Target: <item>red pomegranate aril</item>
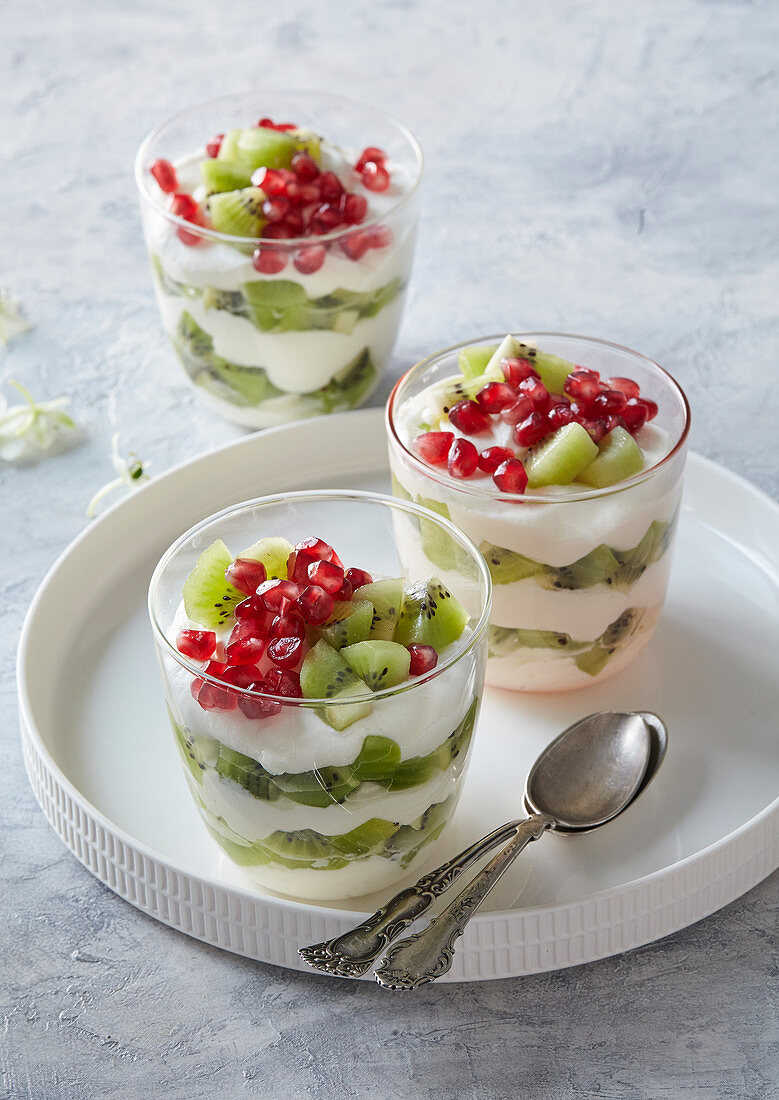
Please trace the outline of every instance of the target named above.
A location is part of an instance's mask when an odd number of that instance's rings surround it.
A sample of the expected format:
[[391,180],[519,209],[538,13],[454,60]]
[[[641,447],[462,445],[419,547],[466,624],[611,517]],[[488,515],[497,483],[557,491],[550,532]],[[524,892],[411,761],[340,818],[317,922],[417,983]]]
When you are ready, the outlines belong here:
[[321,202],[322,196],[318,184],[314,183],[302,184],[297,185],[297,194],[302,205],[307,205]]
[[[238,707],[247,718],[258,720],[266,719],[280,713],[282,705],[278,702],[270,699],[254,695],[242,695],[238,695]],[[264,681],[258,674],[257,679],[252,683],[245,686],[255,691],[267,691],[267,677]]]
[[294,603],[298,598],[301,592],[300,585],[287,579],[275,579],[267,581],[258,587],[257,596],[261,604],[268,610],[278,612],[284,601]]
[[293,262],[296,269],[303,274],[313,274],[321,268],[324,262],[326,255],[326,249],[320,245],[307,246],[296,251],[293,258]]
[[445,463],[454,439],[454,433],[442,431],[429,431],[421,434],[415,438],[412,444],[412,448],[417,455],[425,461],[433,465],[441,465]]
[[256,594],[236,605],[234,612],[235,616],[239,623],[248,622],[246,623],[258,624],[257,629],[264,632],[270,624],[269,612]]
[[556,430],[574,421],[574,415],[568,402],[558,404],[554,404],[548,411],[546,415],[549,426],[554,430]]
[[216,644],[216,634],[211,631],[203,631],[187,629],[183,629],[177,634],[176,645],[180,653],[194,660],[203,661],[207,660],[213,655]]
[[311,536],[298,542],[294,548],[297,551],[303,551],[310,555],[314,559],[325,561],[335,561],[340,565],[340,561],[335,553],[333,547],[320,538],[315,536]]
[[[288,240],[295,236],[295,233],[288,223],[288,218],[285,221],[277,223],[265,223],[261,232],[261,236],[270,240]],[[291,211],[289,217],[293,213]]]
[[290,204],[288,199],[283,195],[265,199],[263,203],[262,210],[264,216],[268,222],[279,222],[283,220],[289,212],[290,208]]
[[626,398],[638,398],[640,391],[639,385],[634,380],[623,377],[615,377],[608,380],[607,385],[611,388],[618,390],[625,395]]
[[647,411],[644,403],[641,399],[635,398],[629,398],[625,408],[621,414],[626,426],[627,430],[633,434],[642,428],[646,422],[647,418]]
[[525,394],[518,398],[514,404],[501,411],[500,416],[501,421],[512,426],[516,425],[530,415],[534,410],[534,405],[532,399]]
[[[304,589],[296,604],[296,609],[302,614],[305,621],[311,625],[319,625],[323,623],[332,615],[334,606],[334,599],[332,594],[319,584],[311,584]],[[318,563],[322,565],[332,563]]]
[[478,468],[485,472],[491,474],[504,462],[515,457],[514,453],[507,448],[499,446],[494,446],[485,449],[480,453],[478,461]]
[[607,418],[606,423],[607,432],[612,432],[615,428],[619,427],[627,429],[626,423],[621,415],[612,414]]
[[328,593],[332,594],[336,592],[342,587],[344,579],[344,570],[330,561],[318,561],[308,567],[308,577],[311,583],[323,589]]
[[269,631],[270,638],[291,637],[296,637],[301,638],[305,637],[305,624],[299,614],[295,613],[277,615],[272,622]]
[[387,159],[387,155],[381,148],[368,146],[363,150],[355,165],[355,172],[361,173],[366,164],[370,162],[378,164],[383,164]]
[[318,177],[320,173],[319,167],[311,156],[307,153],[300,151],[293,155],[291,163],[291,170],[295,172],[299,180],[304,183],[312,181]]
[[206,144],[206,151],[209,157],[213,159],[217,157],[219,153],[224,136],[223,132],[213,136]]
[[218,641],[215,648],[213,661],[224,665],[226,663],[225,656],[225,645],[223,641]]
[[352,599],[354,592],[354,587],[351,581],[345,577],[342,587],[333,596],[334,602],[345,602]]
[[267,656],[274,664],[282,668],[292,669],[299,663],[303,656],[304,644],[300,637],[280,637],[272,640],[268,645]]
[[658,412],[658,406],[656,402],[646,398],[639,398],[646,410],[647,414],[647,420],[650,421],[656,417]]
[[261,624],[256,621],[246,619],[238,621],[232,629],[227,642],[228,646],[238,641],[251,637],[261,637],[266,633],[265,629],[261,629]]
[[322,198],[326,203],[338,203],[344,191],[343,185],[336,175],[331,170],[323,173],[319,176],[318,183],[319,191]]
[[271,694],[283,697],[294,698],[303,697],[298,674],[290,670],[278,668],[269,670],[265,678],[263,688]]
[[222,679],[233,686],[241,688],[249,688],[261,678],[257,668],[253,665],[245,664],[236,664],[227,667],[222,674]]
[[308,567],[319,559],[304,550],[294,550],[289,556],[287,562],[287,578],[302,587],[308,585]]
[[362,182],[366,189],[375,192],[384,192],[389,188],[390,182],[390,177],[388,172],[383,165],[369,160],[362,169],[361,176]]
[[488,414],[484,412],[476,401],[466,400],[459,402],[450,409],[448,415],[450,420],[458,430],[468,434],[477,434],[491,429],[492,422]]
[[337,205],[326,202],[315,209],[312,221],[322,222],[327,228],[328,232],[338,227],[341,223],[341,215]]
[[252,258],[253,267],[260,273],[270,275],[277,274],[283,270],[286,265],[287,259],[283,249],[263,248],[259,248],[254,251]]
[[392,231],[388,226],[382,225],[374,225],[369,228],[368,232],[370,247],[376,249],[387,247],[393,243],[394,237]]
[[476,396],[476,400],[484,412],[492,414],[498,413],[503,409],[517,402],[517,390],[509,383],[491,382],[481,389]]
[[604,388],[595,400],[592,407],[602,408],[603,411],[612,414],[620,414],[626,406],[627,400],[625,396],[621,391],[610,388]]
[[411,658],[409,672],[409,676],[419,676],[431,671],[436,667],[438,660],[438,654],[435,648],[428,645],[412,644],[407,647]]
[[342,200],[341,207],[344,220],[349,224],[358,224],[365,218],[368,208],[368,203],[364,196],[350,193],[345,195]]
[[287,230],[290,238],[298,236],[302,236],[305,234],[306,226],[305,220],[302,214],[299,210],[291,209],[284,220],[278,224]]
[[518,445],[524,447],[529,447],[540,441],[550,431],[547,421],[538,411],[534,411],[514,429],[514,438]]
[[564,391],[572,397],[586,404],[591,403],[600,391],[599,377],[596,372],[583,369],[577,369],[568,375],[564,383]]
[[504,375],[506,382],[516,387],[527,378],[532,377],[539,378],[538,373],[533,366],[531,361],[525,358],[508,357],[500,361],[500,368]]
[[264,583],[267,578],[267,572],[263,563],[252,559],[239,558],[233,561],[226,571],[225,576],[229,583],[248,596],[253,595],[260,584]]
[[183,227],[179,227],[176,231],[179,238],[184,245],[188,247],[195,247],[204,243],[204,238],[198,233],[184,229]]
[[192,196],[184,192],[175,192],[168,202],[168,207],[171,213],[178,217],[191,221],[199,218],[200,210],[198,204]]
[[258,120],[256,127],[260,128],[264,128],[275,129],[275,125],[272,120],[268,117],[263,117]]
[[595,443],[600,443],[607,431],[607,421],[601,418],[581,420],[582,425],[587,431],[590,436]]
[[260,167],[251,176],[251,185],[261,188],[267,197],[274,197],[284,195],[290,182],[297,182],[297,178],[294,173],[284,169],[276,169]]
[[355,590],[365,585],[373,583],[373,578],[371,574],[359,568],[354,567],[347,569],[345,576]]
[[203,682],[197,694],[197,701],[202,708],[206,710],[218,709],[223,710],[232,710],[237,706],[238,700],[237,696],[231,691],[208,682]]
[[370,246],[370,238],[368,232],[361,231],[344,238],[340,243],[341,248],[348,258],[354,261],[360,260]]
[[162,159],[158,159],[151,165],[150,172],[160,188],[165,193],[172,193],[176,191],[178,187],[177,175],[174,167],[169,160]]
[[513,457],[503,462],[493,473],[493,479],[496,485],[502,492],[522,494],[527,489],[528,477],[522,462],[518,459]]
[[547,409],[549,405],[549,394],[546,388],[539,378],[530,376],[522,381],[517,389],[520,397],[524,395],[530,398],[536,411],[543,411]]
[[247,636],[230,643],[226,646],[225,655],[229,665],[256,665],[261,658],[265,649],[265,643],[263,639],[252,636]]
[[478,467],[478,452],[473,443],[466,439],[458,438],[453,443],[448,456],[447,465],[448,472],[454,477],[461,479],[471,476]]

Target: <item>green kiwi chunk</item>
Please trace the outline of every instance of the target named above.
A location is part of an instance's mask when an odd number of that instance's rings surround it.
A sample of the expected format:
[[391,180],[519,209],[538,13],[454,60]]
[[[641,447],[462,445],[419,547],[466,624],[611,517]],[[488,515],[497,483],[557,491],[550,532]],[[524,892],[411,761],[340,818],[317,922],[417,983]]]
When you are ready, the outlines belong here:
[[[235,140],[234,159],[244,166],[250,175],[258,168],[263,167],[276,169],[289,168],[293,157],[299,147],[297,141],[288,133],[264,127],[252,127],[238,131]],[[222,150],[220,146],[220,160]]]
[[287,579],[287,561],[293,550],[292,544],[285,538],[277,536],[265,537],[254,543],[240,554],[240,558],[261,562],[265,567],[268,579]]
[[227,192],[247,188],[251,185],[251,175],[241,163],[220,159],[209,159],[200,163],[201,175],[208,194]]
[[494,584],[507,584],[542,575],[547,568],[542,564],[517,552],[495,546],[485,541],[478,547],[486,562]]
[[332,615],[319,630],[320,637],[335,649],[339,650],[343,648],[366,640],[369,636],[374,613],[373,605],[369,600],[358,597],[356,593],[354,600],[335,602]]
[[375,640],[365,640],[346,647],[341,650],[341,655],[358,676],[374,691],[396,686],[409,678],[410,654],[406,647],[393,641]]
[[377,735],[370,735],[365,738],[362,748],[355,764],[355,769],[361,781],[386,783],[390,781],[400,765],[401,761],[401,751],[399,745],[392,739]]
[[584,641],[576,641],[567,633],[554,631],[503,627],[491,625],[489,631],[489,657],[507,656],[522,648],[541,649],[552,649],[567,652],[578,652],[587,648],[591,643]]
[[192,620],[211,629],[217,629],[225,625],[232,617],[235,605],[245,599],[245,595],[226,580],[225,572],[233,560],[228,548],[221,539],[217,539],[200,554],[192,571],[183,584],[182,593],[187,616]]
[[259,189],[254,187],[245,187],[240,189],[215,193],[208,198],[208,207],[212,225],[217,232],[245,238],[258,238],[266,221],[261,210],[266,195]]
[[560,484],[570,484],[593,460],[594,456],[598,454],[598,448],[584,427],[576,421],[560,428],[532,449],[524,463],[528,478],[528,485],[532,488]]
[[675,524],[675,520],[669,524],[654,520],[637,546],[628,552],[614,551],[619,563],[614,578],[614,586],[621,591],[627,592],[651,564],[660,559],[668,548]]
[[218,758],[220,744],[213,739],[195,734],[191,730],[186,730],[175,721],[170,710],[169,715],[177,746],[182,759],[190,774],[198,784],[202,784],[204,771],[209,767],[214,767]]
[[351,697],[369,694],[370,689],[355,673],[337,651],[324,640],[320,640],[306,655],[300,670],[301,689],[304,697],[337,700],[343,700],[342,705],[331,705],[321,708],[319,712],[324,721],[336,730],[343,730],[356,721],[367,716],[372,710],[372,704],[367,698],[348,703]]
[[468,622],[468,613],[437,577],[428,577],[404,590],[399,619],[395,631],[395,640],[402,645],[417,644],[431,645],[439,651],[459,638]]
[[570,564],[558,567],[547,566],[542,575],[537,578],[537,582],[543,587],[549,589],[571,590],[587,588],[602,583],[613,585],[621,565],[614,553],[602,543],[586,555]]
[[592,676],[599,674],[616,651],[628,643],[638,630],[644,615],[644,610],[640,608],[629,608],[618,617],[588,649],[575,657],[576,664],[584,672]]
[[640,472],[644,467],[644,459],[641,451],[632,435],[625,428],[616,427],[602,439],[597,456],[582,470],[576,476],[579,481],[596,488],[603,488],[625,480]]
[[373,582],[356,590],[353,597],[355,601],[369,600],[373,608],[370,629],[368,637],[374,640],[389,640],[393,639],[403,597],[403,581],[400,577]]
[[461,349],[458,355],[458,362],[462,374],[466,379],[474,378],[483,374],[497,349],[497,344],[487,346],[474,346]]

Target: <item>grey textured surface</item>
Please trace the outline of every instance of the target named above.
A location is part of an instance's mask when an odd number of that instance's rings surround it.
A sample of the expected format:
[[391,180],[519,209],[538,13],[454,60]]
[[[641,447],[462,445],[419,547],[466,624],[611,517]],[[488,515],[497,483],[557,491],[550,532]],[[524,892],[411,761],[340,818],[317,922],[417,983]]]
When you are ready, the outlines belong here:
[[0,640],[0,800],[1,1096],[35,1098],[263,1096],[576,1100],[587,1097],[767,1100],[777,1094],[776,1020],[770,993],[777,876],[718,914],[664,942],[586,968],[497,983],[432,987],[406,997],[248,963],[175,934],[119,900],[80,867],[50,830],[27,787],[18,745],[13,663],[20,619],[45,569],[83,526],[86,499],[111,475],[107,455],[113,430],[158,471],[239,433],[194,403],[162,338],[146,268],[131,173],[134,149],[152,124],[193,100],[254,85],[321,86],[390,108],[416,131],[427,154],[423,228],[411,299],[392,367],[395,376],[421,353],[479,332],[527,326],[591,333],[639,348],[670,368],[690,395],[695,414],[693,447],[777,492],[777,179],[779,7],[773,2],[562,0],[416,2],[412,0],[208,4],[5,1],[1,42],[2,278],[22,298],[37,330],[0,354],[0,381],[16,376],[41,397],[67,392],[85,435],[69,453],[37,465],[0,469],[0,507],[5,629]]

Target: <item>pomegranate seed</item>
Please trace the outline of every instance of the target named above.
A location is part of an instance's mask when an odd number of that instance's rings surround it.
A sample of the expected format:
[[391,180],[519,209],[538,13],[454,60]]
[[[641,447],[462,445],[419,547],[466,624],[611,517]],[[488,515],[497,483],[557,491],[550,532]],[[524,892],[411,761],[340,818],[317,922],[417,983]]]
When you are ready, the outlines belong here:
[[644,398],[638,398],[643,404],[647,413],[647,420],[652,420],[657,416],[658,410],[658,404],[651,400]]
[[483,411],[487,413],[498,413],[503,409],[515,404],[517,400],[517,392],[515,388],[507,383],[492,382],[488,384],[477,394],[476,399]]
[[394,238],[392,231],[388,226],[382,225],[374,225],[368,229],[370,247],[378,249],[390,246],[393,242]]
[[345,576],[355,590],[365,585],[373,583],[372,575],[365,571],[359,568],[349,568],[346,572]]
[[574,418],[577,422],[582,423],[588,419],[588,412],[584,405],[575,401],[571,401],[569,407]]
[[344,570],[333,563],[328,561],[317,561],[308,568],[308,576],[311,583],[320,587],[330,594],[337,592],[342,586],[344,579]]
[[531,398],[526,395],[522,395],[514,404],[501,411],[500,416],[501,421],[514,426],[531,414],[534,410],[534,405]]
[[290,238],[304,235],[306,227],[305,219],[300,211],[292,209],[281,223],[276,223],[287,230]]
[[250,596],[254,594],[259,585],[266,581],[267,577],[266,568],[262,562],[250,559],[236,558],[225,572],[227,581],[240,591]]
[[428,645],[412,644],[407,647],[411,657],[409,672],[409,676],[417,676],[422,675],[430,671],[437,666],[438,658],[438,654],[435,648]]
[[600,391],[599,378],[598,373],[590,370],[578,369],[569,374],[564,383],[564,392],[586,404],[591,403]]
[[183,244],[189,247],[194,247],[204,243],[203,237],[197,233],[180,227],[176,231],[179,238]]
[[277,222],[282,221],[289,212],[290,208],[289,200],[284,196],[277,196],[272,198],[267,198],[263,203],[262,208],[263,214],[267,221],[272,222]]
[[289,580],[279,579],[273,579],[265,582],[257,588],[257,596],[261,604],[270,611],[278,612],[284,601],[294,603],[299,597],[301,590],[300,585]]
[[288,579],[303,587],[308,584],[308,567],[320,559],[305,550],[294,550],[289,556],[287,562],[287,575]]
[[354,588],[352,582],[345,577],[342,587],[333,596],[334,601],[343,602],[351,600],[354,593]]
[[176,191],[178,187],[177,175],[174,167],[168,160],[162,159],[158,159],[151,165],[150,172],[160,188],[165,193],[172,193]]
[[293,698],[302,698],[299,676],[294,672],[284,669],[276,668],[270,670],[265,678],[264,687],[269,693],[279,696]]
[[365,218],[368,208],[368,203],[364,196],[356,194],[345,194],[342,204],[342,213],[345,221],[349,224],[358,224]]
[[514,429],[514,438],[519,446],[528,447],[540,441],[548,433],[548,425],[545,419],[538,411],[534,411]]
[[514,453],[507,448],[499,446],[495,446],[484,449],[479,456],[478,463],[479,469],[487,473],[492,474],[503,463],[510,459],[516,458]]
[[594,420],[590,419],[581,421],[588,433],[595,443],[600,443],[607,431],[607,424],[605,420],[599,418]]
[[319,203],[322,198],[319,186],[314,182],[309,184],[290,184],[288,188],[288,194],[293,202],[295,196],[301,205],[305,205]]
[[328,171],[321,174],[318,180],[318,184],[321,197],[327,203],[338,203],[344,193],[344,189],[343,185],[337,176],[332,171]]
[[556,404],[547,412],[547,422],[554,431],[574,421],[574,415],[569,404],[567,402],[560,404]]
[[360,260],[370,246],[370,239],[369,234],[365,231],[361,231],[344,238],[340,243],[341,248],[348,258],[354,261]]
[[235,664],[226,668],[222,674],[222,679],[226,682],[236,687],[245,688],[249,688],[260,679],[260,675],[256,667],[245,664]]
[[303,274],[312,274],[319,270],[324,262],[326,254],[326,249],[320,245],[307,246],[296,251],[293,258],[295,268]]
[[210,158],[217,158],[225,134],[219,132],[206,143],[206,152]]
[[311,182],[319,176],[320,172],[319,168],[314,160],[308,153],[300,151],[293,155],[291,163],[291,170],[294,171],[300,181],[304,183]]
[[252,636],[247,636],[230,643],[226,646],[225,655],[230,665],[256,665],[262,656],[265,648],[265,642],[260,638]]
[[390,182],[390,176],[384,165],[369,161],[365,165],[361,173],[362,184],[369,190],[375,192],[384,192],[389,188]]
[[506,382],[516,387],[527,378],[532,377],[536,378],[540,377],[529,359],[511,357],[502,359],[500,363],[500,368],[504,375]]
[[[216,709],[231,710],[237,706],[237,698],[234,693],[215,684],[205,681],[201,681],[202,685],[197,695],[197,700],[203,709]],[[205,670],[209,675],[221,678],[226,671],[227,665],[211,661]]]
[[294,549],[297,551],[304,551],[315,559],[325,561],[336,561],[336,564],[341,564],[332,546],[316,536],[310,536],[296,544]]
[[493,479],[496,485],[502,492],[523,494],[527,486],[528,477],[522,462],[513,457],[500,464],[493,474]]
[[278,223],[265,223],[260,236],[273,240],[287,240],[295,236],[294,231],[288,224],[288,220],[291,213],[284,222]]
[[236,619],[241,623],[247,622],[253,624],[259,632],[265,633],[270,624],[269,611],[255,594],[248,599],[236,605],[234,612]]
[[261,188],[267,197],[275,197],[284,195],[290,182],[297,182],[297,177],[292,173],[284,170],[260,167],[251,176],[251,185]]
[[633,434],[642,428],[646,422],[647,418],[647,411],[642,399],[630,398],[627,402],[625,408],[622,413],[622,417],[629,432]]
[[176,644],[177,648],[183,655],[195,660],[203,661],[207,660],[213,655],[216,643],[216,634],[211,631],[204,631],[183,629],[177,635]]
[[320,222],[327,227],[326,231],[330,231],[338,227],[341,223],[341,215],[337,205],[326,202],[315,209],[311,222],[316,221]]
[[430,431],[421,434],[414,439],[412,448],[419,457],[433,465],[440,465],[445,463],[454,439],[454,432]]
[[613,389],[606,388],[601,391],[592,402],[590,407],[604,413],[617,414],[621,413],[625,407],[627,402],[624,394],[620,391]]
[[467,434],[476,434],[490,430],[492,423],[490,418],[481,408],[477,402],[469,400],[464,400],[453,406],[449,411],[448,415],[451,422],[459,430]]
[[548,408],[549,402],[549,394],[546,388],[543,384],[540,379],[531,376],[522,381],[519,386],[518,391],[520,396],[528,396],[533,403],[534,407],[537,411],[544,411]]
[[293,669],[303,657],[304,642],[298,637],[280,637],[272,640],[269,644],[267,653],[270,660],[279,667]]
[[448,472],[453,476],[461,479],[471,476],[476,470],[478,463],[478,452],[473,443],[466,439],[458,438],[452,445],[448,456],[447,465]]
[[228,639],[227,646],[246,638],[255,637],[260,637],[266,631],[258,629],[258,624],[250,620],[240,620],[232,629]]
[[305,638],[305,625],[302,618],[296,613],[285,614],[277,615],[271,624],[269,634],[271,638],[292,637]]
[[253,252],[252,261],[253,266],[258,272],[269,275],[277,274],[283,270],[286,265],[287,259],[283,250],[279,249],[258,248]]
[[[240,695],[238,699],[238,706],[245,716],[250,719],[263,719],[274,716],[281,711],[281,704],[270,699],[261,698],[256,696]],[[256,680],[246,686],[255,691],[269,690],[267,686],[267,681],[258,676]]]
[[218,641],[214,651],[214,661],[220,664],[226,664],[225,653],[225,645],[222,641]]
[[388,159],[386,154],[381,148],[368,146],[363,150],[355,165],[355,171],[360,174],[368,162],[382,164]]
[[625,421],[621,415],[610,415],[606,422],[607,432],[612,432],[616,427],[627,428]]
[[634,380],[623,377],[614,377],[609,380],[607,385],[612,388],[618,390],[625,395],[626,398],[638,398],[640,391],[639,385]]
[[[303,616],[306,622],[312,625],[319,625],[325,622],[333,613],[334,602],[333,595],[322,586],[318,584],[312,584],[305,588],[297,602],[296,606]],[[330,563],[319,563],[319,565],[326,565],[336,568]],[[340,586],[336,591],[340,590]]]
[[274,129],[276,128],[274,124],[271,119],[267,117],[263,117],[255,124],[259,128],[265,128]]
[[200,213],[200,209],[197,203],[191,195],[183,192],[176,192],[168,202],[168,209],[176,216],[192,221],[198,218]]

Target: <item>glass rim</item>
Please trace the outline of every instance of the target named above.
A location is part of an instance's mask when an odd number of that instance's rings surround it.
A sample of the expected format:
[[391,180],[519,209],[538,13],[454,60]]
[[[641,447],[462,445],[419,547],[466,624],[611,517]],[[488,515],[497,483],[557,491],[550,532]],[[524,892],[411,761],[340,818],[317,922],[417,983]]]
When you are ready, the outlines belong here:
[[[135,181],[140,195],[151,208],[176,227],[215,243],[223,243],[234,246],[251,244],[274,249],[289,250],[318,244],[335,242],[385,221],[395,214],[418,190],[424,170],[424,158],[421,147],[413,133],[391,114],[379,108],[369,107],[349,98],[310,89],[289,89],[273,93],[254,90],[215,97],[199,102],[168,117],[152,129],[143,140],[137,151],[134,164]],[[203,108],[263,94],[287,96],[309,96],[369,111],[393,125],[405,139],[414,153],[416,173],[411,186],[388,210],[358,224],[313,237],[297,237],[280,240],[269,238],[236,236],[194,224],[166,209],[149,185],[149,172],[146,164],[147,150],[168,127],[184,117]]]
[[[482,638],[489,624],[492,601],[492,580],[486,562],[473,541],[449,520],[414,503],[403,501],[389,495],[359,490],[323,490],[303,490],[260,497],[229,506],[203,519],[183,533],[171,544],[158,561],[149,583],[147,606],[155,640],[182,667],[195,676],[218,687],[231,689],[237,694],[279,702],[284,705],[318,709],[343,705],[347,702],[383,699],[405,693],[430,682],[472,651]],[[434,522],[454,539],[469,554],[486,586],[486,597],[475,627],[465,645],[429,672],[396,686],[351,696],[346,701],[329,698],[292,698],[236,686],[204,672],[194,661],[181,654],[167,636],[158,619],[155,607],[155,600],[162,577],[171,560],[189,539],[217,521],[260,506],[278,505],[290,501],[316,501],[320,500],[356,501],[378,504]]]
[[515,504],[558,504],[603,498],[624,491],[655,477],[657,473],[679,453],[686,443],[690,428],[691,412],[687,397],[680,385],[670,373],[649,357],[617,343],[595,337],[552,331],[510,332],[519,339],[563,338],[614,349],[642,361],[659,374],[678,398],[683,411],[684,421],[680,435],[668,453],[650,467],[614,485],[553,497],[535,493],[514,494],[469,484],[465,481],[457,482],[448,475],[422,461],[403,441],[396,429],[394,413],[400,390],[415,375],[421,374],[424,369],[462,349],[487,343],[500,343],[507,333],[485,335],[454,344],[432,353],[416,363],[398,379],[391,392],[385,410],[385,422],[390,442],[395,442],[417,471],[457,493],[462,493],[480,500]]

